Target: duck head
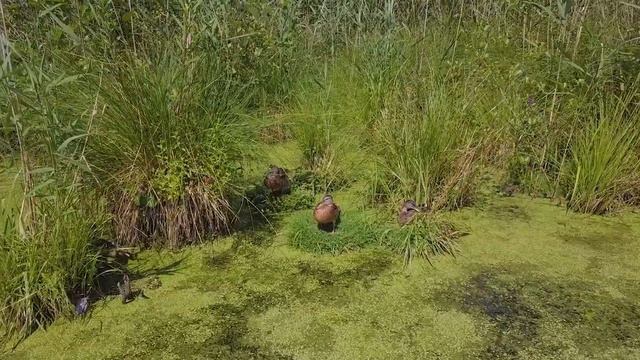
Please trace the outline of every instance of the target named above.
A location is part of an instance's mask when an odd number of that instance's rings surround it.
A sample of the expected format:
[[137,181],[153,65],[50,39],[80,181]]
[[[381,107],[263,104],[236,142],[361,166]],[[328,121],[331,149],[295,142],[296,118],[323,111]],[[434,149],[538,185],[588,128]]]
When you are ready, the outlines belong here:
[[402,225],[408,224],[418,212],[421,212],[421,209],[419,208],[414,200],[406,200],[403,204],[398,214],[398,222]]
[[405,209],[409,211],[417,211],[417,212],[421,211],[417,204],[414,200],[406,200],[403,205],[403,209]]

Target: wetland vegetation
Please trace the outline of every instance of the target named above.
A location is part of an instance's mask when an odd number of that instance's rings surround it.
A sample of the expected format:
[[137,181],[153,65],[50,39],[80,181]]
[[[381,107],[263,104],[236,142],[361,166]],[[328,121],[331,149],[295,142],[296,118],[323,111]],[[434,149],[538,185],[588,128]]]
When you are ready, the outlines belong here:
[[[510,359],[580,358],[627,359],[640,357],[640,74],[640,6],[631,1],[578,0],[504,1],[365,0],[361,1],[45,1],[0,1],[2,67],[0,77],[0,358],[386,359],[463,358]],[[397,213],[407,199],[414,200],[402,219]],[[331,231],[322,231],[321,217],[331,224]]]

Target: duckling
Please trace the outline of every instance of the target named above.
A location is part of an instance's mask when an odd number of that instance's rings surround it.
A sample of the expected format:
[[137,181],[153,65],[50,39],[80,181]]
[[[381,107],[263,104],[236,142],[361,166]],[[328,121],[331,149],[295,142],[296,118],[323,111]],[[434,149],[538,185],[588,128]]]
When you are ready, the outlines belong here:
[[324,231],[331,232],[335,232],[336,227],[339,222],[340,218],[340,213],[341,211],[338,205],[334,203],[332,196],[327,194],[320,203],[317,204],[313,212],[314,218],[318,224],[318,228]]
[[264,180],[264,184],[271,192],[272,196],[278,197],[284,194],[290,193],[290,183],[289,178],[284,169],[279,167],[272,166],[268,173],[266,175]]
[[514,193],[518,192],[519,189],[517,185],[513,184],[506,184],[502,186],[501,191],[502,195],[506,197],[510,197],[514,195]]
[[401,225],[405,225],[411,222],[416,214],[422,210],[418,206],[414,200],[408,200],[403,203],[403,205],[399,211],[398,216],[398,221]]
[[75,307],[75,311],[76,315],[81,316],[85,315],[89,307],[89,298],[87,297],[82,297],[78,302]]
[[125,304],[131,300],[133,295],[132,293],[130,281],[128,274],[125,273],[123,276],[123,280],[122,285],[119,281],[117,284],[118,289],[120,293],[122,299],[122,303]]

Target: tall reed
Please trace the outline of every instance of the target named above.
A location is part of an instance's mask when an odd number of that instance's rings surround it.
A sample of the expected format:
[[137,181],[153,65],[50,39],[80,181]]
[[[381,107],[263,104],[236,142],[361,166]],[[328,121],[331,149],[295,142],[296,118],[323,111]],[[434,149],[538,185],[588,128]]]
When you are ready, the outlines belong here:
[[397,97],[393,99],[393,104],[386,108],[376,123],[373,138],[378,154],[379,167],[384,175],[376,185],[378,194],[394,198],[412,198],[433,210],[448,207],[457,207],[470,203],[475,189],[473,180],[481,164],[477,161],[478,147],[474,145],[473,130],[465,121],[464,101],[445,83],[433,76],[421,84],[420,82],[405,86]]

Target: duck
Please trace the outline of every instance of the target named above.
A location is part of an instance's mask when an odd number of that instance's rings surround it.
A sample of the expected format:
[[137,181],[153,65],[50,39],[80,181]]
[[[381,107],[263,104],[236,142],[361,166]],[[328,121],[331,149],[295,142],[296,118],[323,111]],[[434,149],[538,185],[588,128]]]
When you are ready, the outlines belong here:
[[406,200],[403,204],[398,213],[398,221],[400,225],[405,225],[410,223],[418,212],[422,212],[421,211],[417,204],[414,200]]
[[76,315],[81,316],[85,315],[89,307],[89,298],[85,296],[81,298],[78,302],[75,307],[75,311]]
[[125,304],[131,300],[133,295],[132,293],[130,281],[128,274],[124,273],[122,283],[118,282],[117,285],[120,294],[122,299],[122,303]]
[[264,183],[265,187],[269,189],[274,197],[278,197],[284,194],[290,194],[290,181],[288,176],[285,170],[280,167],[272,166],[268,173],[266,175],[264,179]]
[[313,214],[314,218],[318,225],[319,229],[329,232],[335,232],[338,222],[339,224],[341,208],[334,202],[332,195],[327,194],[323,198],[321,202],[317,204],[314,210]]
[[519,190],[518,186],[514,184],[506,184],[502,186],[501,191],[502,195],[506,197],[511,197],[515,194],[513,193],[517,193]]

